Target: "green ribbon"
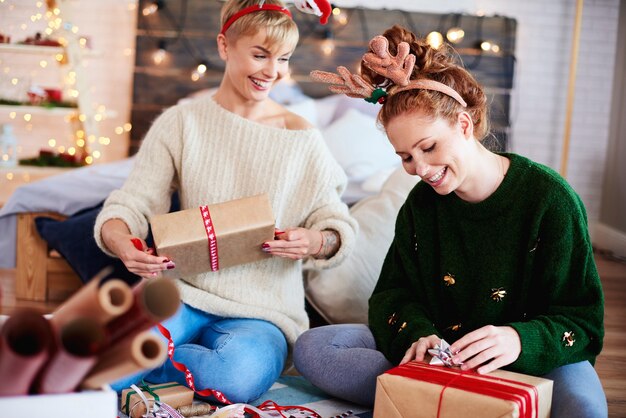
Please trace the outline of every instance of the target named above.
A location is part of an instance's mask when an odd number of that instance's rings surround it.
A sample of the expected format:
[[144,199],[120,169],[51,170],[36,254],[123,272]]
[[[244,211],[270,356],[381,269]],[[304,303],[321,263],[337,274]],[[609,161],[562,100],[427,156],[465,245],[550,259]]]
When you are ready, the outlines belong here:
[[369,98],[365,98],[364,100],[370,103],[377,104],[379,100],[381,97],[385,97],[388,93],[386,91],[380,88],[376,88],[378,89],[374,90]]
[[[138,385],[139,388],[144,391],[153,396],[155,402],[160,402],[160,398],[158,394],[156,394],[156,390],[164,389],[177,386],[181,386],[177,383],[173,383],[157,385],[150,387],[146,382],[142,380],[141,385]],[[138,393],[134,390],[129,390],[126,395],[125,410],[126,415],[130,416],[129,410],[130,406],[130,399],[133,394]]]

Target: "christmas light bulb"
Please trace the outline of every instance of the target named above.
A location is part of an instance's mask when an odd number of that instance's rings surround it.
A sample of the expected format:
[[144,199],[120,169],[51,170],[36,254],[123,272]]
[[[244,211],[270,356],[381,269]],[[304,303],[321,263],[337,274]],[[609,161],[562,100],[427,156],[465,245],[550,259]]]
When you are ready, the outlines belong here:
[[465,34],[463,29],[456,27],[449,29],[446,34],[447,39],[452,43],[456,44],[457,43],[461,42],[463,39]]
[[156,2],[153,2],[143,8],[142,12],[143,16],[148,16],[153,14],[157,12],[159,8]]
[[436,31],[433,31],[428,34],[426,39],[428,44],[432,47],[432,48],[437,49],[443,44],[443,38],[442,34]]
[[326,39],[324,40],[323,40],[320,47],[322,52],[325,56],[331,56],[335,49],[335,43],[333,39]]

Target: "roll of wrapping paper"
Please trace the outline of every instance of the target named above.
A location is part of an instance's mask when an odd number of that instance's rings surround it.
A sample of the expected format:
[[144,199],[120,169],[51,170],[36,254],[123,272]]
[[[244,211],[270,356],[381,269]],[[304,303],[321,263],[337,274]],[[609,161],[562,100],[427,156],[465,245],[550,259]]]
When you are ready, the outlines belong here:
[[48,394],[73,392],[97,361],[97,355],[102,351],[103,345],[106,341],[104,327],[93,318],[81,317],[70,321],[59,328],[55,346],[49,360],[38,377],[33,388],[35,393]]
[[165,342],[155,334],[151,332],[145,331],[143,332],[126,338],[101,354],[96,364],[82,383],[81,387],[92,389],[97,389],[104,385],[112,382],[145,369],[151,369],[159,366],[167,359],[167,347]]
[[119,279],[112,279],[106,280],[95,277],[56,310],[53,313],[51,320],[54,326],[58,328],[72,320],[78,317],[89,317],[95,319],[99,324],[104,325],[129,310],[133,303],[133,297],[132,290],[128,284]]
[[0,396],[14,396],[27,394],[36,376],[49,356],[49,349],[53,345],[54,337],[50,323],[39,313],[29,310],[20,310],[7,319],[0,331]]
[[127,312],[111,321],[107,326],[108,336],[111,345],[118,341],[129,335],[135,334],[148,329],[173,315],[178,309],[180,305],[180,294],[173,280],[165,278],[157,279],[145,279],[141,282],[133,289],[134,297],[133,305]]

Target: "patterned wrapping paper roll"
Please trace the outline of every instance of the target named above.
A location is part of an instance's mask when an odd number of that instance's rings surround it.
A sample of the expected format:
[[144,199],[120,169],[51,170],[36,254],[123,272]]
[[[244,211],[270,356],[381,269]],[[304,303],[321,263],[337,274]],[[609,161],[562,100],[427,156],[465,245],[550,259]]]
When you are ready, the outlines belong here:
[[17,312],[6,320],[0,331],[0,396],[15,396],[28,394],[30,388],[37,374],[49,356],[49,348],[53,345],[54,337],[50,324],[41,314],[30,310],[23,310]]
[[80,317],[66,323],[60,328],[56,337],[56,343],[48,363],[44,366],[33,387],[35,393],[45,394],[66,393],[74,391],[96,362],[97,356],[106,340],[105,335],[105,328],[92,318]]
[[154,334],[150,332],[143,332],[138,334],[127,337],[101,354],[98,361],[85,379],[81,384],[81,387],[91,389],[97,389],[104,385],[112,382],[145,369],[151,369],[159,366],[167,359],[167,347],[164,341]]
[[129,310],[133,303],[133,297],[132,290],[127,283],[119,279],[113,279],[105,280],[101,277],[105,270],[95,277],[86,285],[60,306],[53,314],[51,321],[57,329],[77,317],[88,317],[93,318],[100,324],[104,325]]
[[127,312],[111,321],[107,326],[108,338],[110,344],[114,344],[127,336],[136,334],[150,328],[175,314],[180,305],[180,293],[174,282],[170,279],[164,278],[158,279],[145,279],[141,282],[133,289],[134,297],[133,305]]

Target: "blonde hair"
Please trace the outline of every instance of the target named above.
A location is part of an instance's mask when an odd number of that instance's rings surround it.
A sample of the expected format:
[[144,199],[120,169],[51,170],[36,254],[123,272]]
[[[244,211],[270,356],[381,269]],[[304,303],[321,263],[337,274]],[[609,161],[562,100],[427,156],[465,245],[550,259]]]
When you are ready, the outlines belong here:
[[[423,39],[419,39],[410,31],[396,24],[382,35],[389,40],[389,52],[396,55],[398,43],[407,42],[410,47],[410,52],[416,56],[416,62],[410,80],[429,79],[442,83],[454,89],[467,102],[467,107],[463,108],[456,100],[440,92],[426,89],[414,89],[399,92],[388,96],[378,115],[378,121],[385,127],[393,118],[403,114],[418,111],[433,119],[440,117],[452,124],[456,123],[458,113],[465,110],[471,116],[474,127],[474,135],[477,140],[483,140],[489,133],[490,126],[488,112],[487,99],[482,87],[468,71],[455,63],[452,48],[442,45],[441,49],[434,49]],[[373,84],[379,84],[385,81],[382,77],[361,63],[361,72],[364,79]]]
[[[269,10],[264,10],[258,12],[250,13],[243,16],[238,19],[230,26],[226,32],[227,37],[235,40],[242,36],[250,36],[256,34],[260,28],[266,28],[266,33],[265,45],[288,45],[294,48],[298,42],[299,34],[297,26],[291,18],[282,12]],[[260,0],[228,0],[221,9],[221,23],[222,27],[234,14],[247,7],[258,5]],[[284,6],[281,0],[265,0],[265,4],[270,4]]]

